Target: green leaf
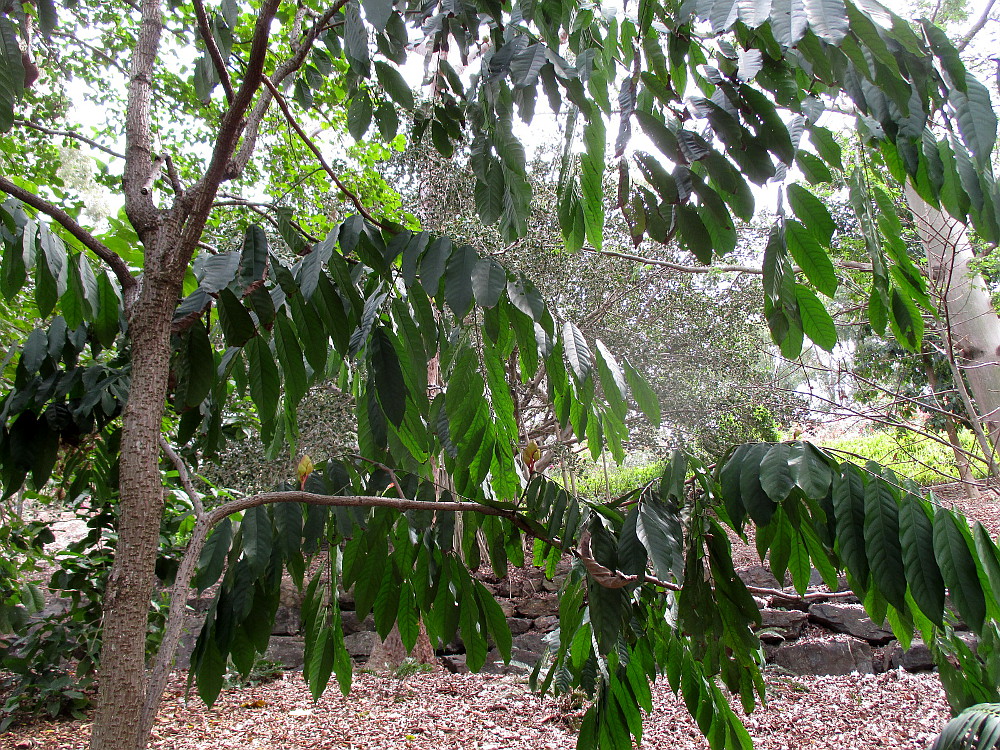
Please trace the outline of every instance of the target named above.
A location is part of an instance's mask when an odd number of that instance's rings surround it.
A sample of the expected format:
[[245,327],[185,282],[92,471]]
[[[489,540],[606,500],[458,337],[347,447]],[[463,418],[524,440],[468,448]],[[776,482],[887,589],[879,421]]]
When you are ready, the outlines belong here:
[[110,279],[106,272],[101,272],[97,279],[97,308],[92,327],[96,336],[103,346],[107,348],[111,347],[121,329],[120,325],[121,301],[116,286]]
[[399,608],[397,614],[397,625],[402,643],[407,653],[411,653],[419,637],[420,630],[419,623],[419,614],[416,601],[412,587],[408,584],[404,584],[401,590]]
[[582,333],[572,322],[567,321],[563,328],[563,343],[565,348],[566,356],[578,384],[582,386],[591,375],[592,367],[592,354]]
[[939,566],[945,583],[959,613],[973,631],[977,633],[982,633],[986,612],[986,601],[979,579],[977,562],[967,543],[965,536],[958,527],[957,523],[966,523],[964,519],[960,520],[944,508],[938,507],[935,513],[933,524],[933,546],[934,556]]
[[272,425],[280,396],[280,378],[274,357],[266,341],[260,336],[250,339],[244,350],[247,356],[250,396],[264,425]]
[[387,418],[398,428],[402,425],[406,410],[406,403],[408,394],[399,359],[391,338],[382,327],[377,327],[372,333],[368,350],[379,402]]
[[830,245],[836,226],[834,221],[825,205],[809,191],[797,184],[791,184],[786,189],[786,193],[790,206],[803,225],[811,232],[818,241],[824,245]]
[[808,288],[800,284],[795,284],[795,296],[804,333],[818,346],[826,351],[831,352],[837,344],[837,334],[836,327],[832,318],[819,298]]
[[505,663],[510,663],[512,648],[512,637],[505,613],[492,594],[478,580],[474,580],[475,594],[479,604],[481,612],[494,643]]
[[[402,108],[407,111],[412,111],[414,106],[414,99],[412,91],[398,70],[394,67],[382,61],[375,61],[375,72],[379,83],[389,96]],[[391,8],[391,0],[383,0],[389,3]]]
[[203,323],[198,319],[182,337],[182,348],[178,355],[183,364],[180,369],[183,376],[178,384],[178,395],[185,407],[197,407],[209,394],[216,381],[216,363],[213,349],[208,332]]
[[793,258],[810,282],[822,293],[831,298],[835,295],[838,284],[837,276],[832,262],[827,252],[819,243],[811,232],[794,219],[785,222],[785,232],[787,247]]
[[867,585],[869,569],[864,536],[865,502],[865,489],[863,475],[857,467],[846,463],[833,476],[833,492],[832,496],[836,522],[837,536],[837,551],[855,580],[861,585]]
[[810,27],[817,36],[833,45],[838,45],[848,33],[848,19],[845,5],[843,0],[802,0]]
[[913,495],[908,493],[903,497],[900,509],[900,540],[907,581],[911,595],[923,614],[939,627],[943,627],[943,616],[945,600],[945,584],[934,555],[933,528],[927,513],[928,503]]
[[665,503],[649,499],[640,503],[638,519],[636,525],[636,534],[652,560],[658,579],[667,581],[674,579],[679,580],[683,579],[684,557],[684,549],[682,531],[679,515]]
[[263,279],[267,268],[268,248],[266,235],[263,229],[256,225],[252,225],[247,228],[240,257],[240,283],[245,288],[254,282]]
[[821,500],[826,497],[830,487],[832,473],[829,465],[817,449],[809,443],[800,442],[789,444],[789,466],[793,480],[808,498],[815,500]]
[[994,111],[989,91],[975,78],[970,76],[966,78],[968,86],[967,91],[963,92],[958,88],[952,88],[950,92],[950,101],[955,110],[958,122],[959,130],[966,145],[981,167],[989,164],[997,136],[997,117]]
[[393,14],[393,0],[362,0],[362,4],[365,12],[365,16],[368,21],[376,30],[381,31],[386,29],[390,18]]
[[288,402],[294,405],[305,395],[308,385],[302,351],[296,338],[291,323],[284,314],[277,316],[274,332],[275,348],[281,368],[286,395]]
[[833,182],[833,176],[828,166],[820,158],[807,151],[801,150],[796,153],[796,164],[808,182],[813,185]]
[[605,214],[604,209],[604,187],[603,182],[605,167],[606,129],[603,118],[598,116],[590,119],[584,127],[584,137],[585,151],[581,158],[581,202],[585,220],[586,236],[596,250],[602,249]]
[[491,258],[483,258],[478,261],[472,271],[472,288],[477,304],[485,308],[491,308],[497,305],[501,296],[506,288],[507,280],[506,270],[501,265]]
[[212,706],[220,693],[223,686],[226,667],[226,659],[220,652],[214,638],[207,636],[204,629],[199,639],[206,638],[205,646],[198,661],[196,677],[198,694],[208,707]]
[[455,248],[448,261],[445,273],[445,297],[448,304],[457,319],[461,320],[466,316],[472,307],[474,294],[472,277],[479,260],[475,249],[467,244]]
[[270,561],[273,542],[273,532],[271,520],[264,506],[256,506],[245,510],[241,526],[243,545],[243,553],[247,561],[251,578],[258,578],[264,573]]
[[0,132],[6,132],[10,130],[15,119],[14,108],[20,101],[23,93],[23,85],[25,74],[22,62],[21,51],[17,41],[17,34],[11,21],[7,16],[3,14],[0,18]]
[[347,116],[348,131],[355,140],[361,140],[371,125],[373,113],[371,102],[366,92],[361,92],[354,96],[348,109]]
[[795,486],[795,482],[792,476],[789,464],[790,456],[790,450],[787,444],[780,443],[770,447],[760,464],[760,484],[770,498],[776,502],[783,502]]
[[694,255],[699,262],[707,265],[711,263],[713,250],[712,236],[695,207],[689,204],[678,205],[676,215],[679,240],[682,246]]
[[864,528],[866,552],[874,584],[889,603],[898,610],[905,610],[906,577],[901,553],[897,502],[888,484],[879,477],[871,477],[865,489],[865,517]]
[[237,297],[228,289],[222,289],[219,293],[217,298],[220,324],[228,347],[240,347],[256,337],[256,326],[247,309]]
[[742,456],[739,478],[740,484],[740,496],[748,514],[759,527],[767,526],[775,512],[777,505],[765,491],[761,483],[762,461],[771,448],[769,444],[760,443],[751,446]]

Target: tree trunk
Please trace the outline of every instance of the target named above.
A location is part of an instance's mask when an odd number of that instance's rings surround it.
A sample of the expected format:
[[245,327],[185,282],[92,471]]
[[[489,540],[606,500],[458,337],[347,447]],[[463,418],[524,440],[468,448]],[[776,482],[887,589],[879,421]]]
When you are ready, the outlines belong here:
[[179,291],[179,286],[159,273],[148,271],[128,324],[132,350],[131,391],[123,413],[118,518],[118,539],[104,603],[103,639],[98,680],[99,689],[90,745],[91,750],[140,750],[148,743],[140,721],[147,691],[145,648],[149,607],[155,581],[155,568],[163,503],[163,491],[159,469],[159,442],[169,369],[171,322]]
[[[907,182],[905,187],[906,197],[927,257],[928,274],[940,300],[946,345],[950,344],[958,374],[964,375],[974,401],[975,411],[970,418],[981,423],[986,439],[983,448],[991,465],[991,471],[996,472],[995,454],[1000,438],[1000,319],[994,310],[983,280],[971,267],[974,255],[965,226],[925,202]],[[955,385],[962,392],[962,382]]]

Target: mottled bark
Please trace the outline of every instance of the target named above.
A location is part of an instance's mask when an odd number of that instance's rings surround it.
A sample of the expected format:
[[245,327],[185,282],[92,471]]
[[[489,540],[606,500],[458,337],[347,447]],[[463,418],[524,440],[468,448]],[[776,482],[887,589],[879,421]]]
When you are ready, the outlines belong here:
[[942,333],[956,374],[956,387],[961,395],[964,390],[963,377],[968,384],[972,399],[971,417],[979,435],[981,445],[991,464],[991,470],[996,473],[994,456],[1000,437],[1000,319],[994,310],[983,280],[971,267],[974,255],[965,226],[927,204],[908,183],[905,194],[926,254],[930,280],[939,300],[944,325]]

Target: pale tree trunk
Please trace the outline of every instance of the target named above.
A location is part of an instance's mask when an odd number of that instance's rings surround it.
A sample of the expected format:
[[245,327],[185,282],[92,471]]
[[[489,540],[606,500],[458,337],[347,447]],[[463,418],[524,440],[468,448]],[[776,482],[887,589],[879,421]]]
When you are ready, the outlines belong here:
[[[992,474],[997,475],[995,454],[1000,438],[1000,318],[994,310],[983,280],[970,266],[975,257],[965,226],[927,204],[908,183],[905,188],[906,197],[926,254],[929,277],[938,297],[944,324],[943,334],[955,375],[955,387],[963,397],[970,395],[970,418],[977,430],[981,446],[990,462]],[[968,384],[968,394],[962,381],[962,375]]]

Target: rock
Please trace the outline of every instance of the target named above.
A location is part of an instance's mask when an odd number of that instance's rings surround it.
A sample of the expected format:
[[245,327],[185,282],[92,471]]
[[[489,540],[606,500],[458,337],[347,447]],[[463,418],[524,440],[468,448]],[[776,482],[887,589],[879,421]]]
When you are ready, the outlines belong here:
[[533,622],[533,627],[537,630],[544,632],[549,632],[558,627],[559,620],[557,616],[551,615],[536,618]]
[[867,674],[874,673],[871,646],[866,642],[850,638],[839,640],[824,640],[802,641],[782,645],[774,651],[773,662],[799,675],[845,675],[855,672]]
[[763,609],[761,613],[761,625],[757,635],[764,641],[771,642],[782,642],[799,638],[809,618],[809,614],[797,610]]
[[497,601],[504,613],[505,617],[510,618],[514,616],[516,607],[514,601],[508,598],[501,599],[497,599]]
[[833,630],[865,640],[874,645],[883,645],[894,639],[892,632],[875,625],[867,616],[863,608],[855,605],[825,604],[812,604],[809,609],[809,619],[816,623]]
[[338,586],[338,600],[341,610],[354,610],[356,607],[353,589],[345,590],[341,587]]
[[301,626],[300,615],[300,609],[283,606],[279,606],[276,611],[274,624],[271,632],[275,635],[294,635],[298,634]]
[[487,660],[479,673],[509,675],[525,675],[530,673],[534,665],[534,662],[525,662],[519,659],[514,652],[511,656],[511,663],[505,664],[501,655],[496,649],[492,649],[487,656]]
[[455,654],[439,657],[440,662],[445,669],[451,673],[460,674],[470,673],[466,662],[466,658],[465,654]]
[[[936,667],[929,649],[921,639],[914,639],[910,648],[904,651],[898,641],[894,641],[886,649],[885,658],[888,668],[896,668],[900,667],[909,672],[931,671]],[[978,638],[972,633],[963,633],[959,635],[974,652],[978,644]]]
[[531,665],[533,665],[541,656],[547,648],[545,641],[545,636],[536,632],[529,632],[513,638],[512,659]]
[[527,632],[531,627],[533,621],[524,618],[508,617],[507,622],[512,635],[516,636]]
[[562,584],[561,581],[553,580],[543,579],[541,583],[542,588],[546,591],[552,593],[556,592],[560,589]]
[[526,599],[517,604],[515,612],[518,616],[525,617],[533,620],[545,616],[558,614],[558,602],[555,597],[548,595],[540,596]]
[[356,612],[352,610],[348,610],[341,613],[341,622],[344,636],[360,632],[375,630],[374,620],[371,615],[367,616],[363,621],[359,621]]
[[347,651],[351,657],[358,659],[368,659],[375,647],[380,643],[380,639],[377,633],[369,631],[361,631],[344,637],[344,644]]
[[304,639],[299,636],[272,636],[264,656],[266,659],[277,662],[287,669],[294,670],[300,670],[304,662]]
[[762,588],[781,588],[781,586],[770,570],[761,565],[756,565],[737,571],[738,575],[747,586]]

